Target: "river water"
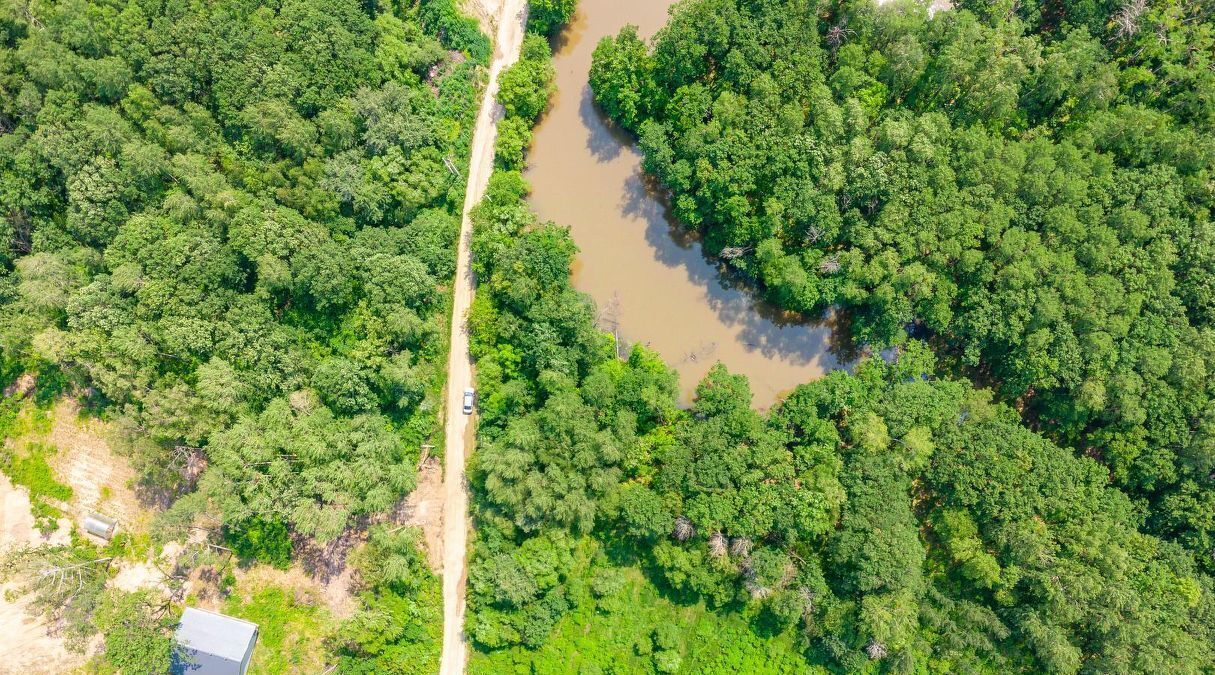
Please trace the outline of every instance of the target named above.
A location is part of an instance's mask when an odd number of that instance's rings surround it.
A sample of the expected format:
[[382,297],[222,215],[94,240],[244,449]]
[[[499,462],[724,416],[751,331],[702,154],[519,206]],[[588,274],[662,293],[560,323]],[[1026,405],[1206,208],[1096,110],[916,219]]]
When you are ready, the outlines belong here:
[[536,129],[527,174],[533,188],[532,205],[542,219],[568,225],[580,251],[573,268],[575,286],[595,299],[601,328],[615,330],[626,343],[644,343],[657,350],[679,373],[684,403],[711,366],[720,360],[733,372],[749,376],[757,407],[766,408],[790,389],[839,366],[832,352],[832,331],[827,324],[789,315],[757,300],[704,257],[695,236],[676,226],[660,194],[650,186],[640,170],[640,157],[628,135],[611,126],[593,103],[588,80],[592,51],[599,40],[632,22],[646,38],[666,23],[668,0],[580,0],[576,17],[554,43],[558,90],[549,110]]

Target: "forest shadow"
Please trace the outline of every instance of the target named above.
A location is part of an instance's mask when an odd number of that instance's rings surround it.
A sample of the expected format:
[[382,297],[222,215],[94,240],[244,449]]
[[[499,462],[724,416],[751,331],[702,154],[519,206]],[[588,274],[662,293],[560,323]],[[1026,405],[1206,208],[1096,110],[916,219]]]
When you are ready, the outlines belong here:
[[682,224],[675,216],[665,190],[658,181],[639,169],[627,180],[620,207],[624,216],[640,219],[645,223],[645,238],[656,262],[670,268],[678,268],[705,291],[705,302],[723,324],[739,328],[738,341],[743,349],[760,353],[766,358],[781,358],[799,366],[818,362],[824,371],[845,368],[855,360],[856,350],[846,329],[850,322],[838,319],[842,312],[830,309],[817,316],[809,316],[782,309],[763,298],[756,281],[727,266],[719,259],[705,253],[700,233]]
[[579,94],[579,118],[587,134],[586,147],[592,157],[599,163],[605,163],[616,159],[627,149],[633,148],[633,139],[630,133],[610,120],[594,100],[594,96],[589,83],[583,85]]
[[360,517],[338,537],[328,542],[322,543],[310,538],[295,536],[292,541],[293,559],[299,562],[308,575],[326,584],[341,576],[346,569],[348,557],[355,547],[364,540],[364,533],[370,524],[365,517]]

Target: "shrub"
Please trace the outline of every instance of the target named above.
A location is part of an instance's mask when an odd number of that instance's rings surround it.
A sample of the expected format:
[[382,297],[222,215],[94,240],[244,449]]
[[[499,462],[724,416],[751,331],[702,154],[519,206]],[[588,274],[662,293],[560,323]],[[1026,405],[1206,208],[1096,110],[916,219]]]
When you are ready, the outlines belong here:
[[551,35],[564,26],[572,17],[576,9],[577,0],[531,0],[528,19],[528,29],[546,35]]
[[290,565],[292,549],[287,527],[281,522],[253,518],[236,527],[230,528],[227,533],[228,541],[241,559],[249,559],[268,564],[280,569],[285,569]]
[[419,17],[423,25],[429,32],[439,34],[444,46],[462,51],[471,59],[479,63],[487,64],[492,51],[489,39],[480,31],[476,20],[461,13],[457,8],[454,0],[423,0],[419,9]]

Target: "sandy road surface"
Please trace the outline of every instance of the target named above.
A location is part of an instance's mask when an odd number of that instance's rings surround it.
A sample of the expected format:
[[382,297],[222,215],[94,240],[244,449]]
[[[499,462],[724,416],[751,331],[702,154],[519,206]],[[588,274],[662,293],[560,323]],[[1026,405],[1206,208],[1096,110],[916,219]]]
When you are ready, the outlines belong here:
[[441,675],[456,675],[463,673],[467,658],[467,648],[463,628],[465,613],[466,551],[468,527],[468,499],[464,469],[466,457],[471,448],[473,428],[468,417],[461,413],[463,390],[473,383],[468,345],[466,315],[472,299],[474,282],[470,267],[471,210],[483,194],[493,167],[493,157],[498,121],[503,115],[496,99],[499,73],[518,59],[524,33],[527,8],[526,0],[501,0],[497,4],[495,47],[487,84],[473,136],[467,188],[458,251],[458,261],[454,290],[451,337],[447,383],[443,531],[443,573],[444,633],[441,664]]

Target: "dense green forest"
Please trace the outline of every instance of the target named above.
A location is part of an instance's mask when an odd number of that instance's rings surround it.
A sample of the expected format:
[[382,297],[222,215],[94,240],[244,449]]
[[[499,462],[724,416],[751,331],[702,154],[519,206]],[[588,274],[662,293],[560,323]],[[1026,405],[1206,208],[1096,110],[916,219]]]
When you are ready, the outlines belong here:
[[[600,106],[639,139],[647,168],[668,187],[678,217],[704,233],[707,247],[785,307],[805,312],[844,308],[858,343],[891,351],[801,387],[765,414],[753,410],[747,381],[716,366],[681,410],[675,372],[644,346],[622,352],[569,278],[576,249],[565,227],[536,219],[520,169],[555,78],[548,41],[574,11],[570,0],[535,2],[520,62],[503,73],[496,173],[474,215],[474,266],[480,286],[468,320],[480,399],[478,447],[470,462],[475,527],[468,584],[471,672],[1209,672],[1215,668],[1214,411],[1206,373],[1215,363],[1210,291],[1215,38],[1208,6],[1184,1],[968,3],[930,18],[918,3],[686,0],[651,46],[629,29],[599,47],[590,77]],[[366,541],[351,554],[358,608],[324,644],[340,673],[433,673],[438,659],[442,600],[412,530],[368,524],[413,488],[420,445],[436,437],[448,301],[469,137],[491,45],[450,0],[403,2],[207,0],[0,0],[0,386],[33,373],[40,402],[70,391],[122,429],[146,497],[171,505],[156,521],[157,540],[182,539],[201,521],[242,559],[284,568],[296,549],[367,527]],[[153,594],[106,590],[105,551],[77,542],[2,557],[0,579],[20,578],[34,610],[63,621],[73,645],[103,633],[107,669],[163,671],[173,616]],[[31,573],[50,564],[80,570],[76,592]],[[44,462],[0,460],[57,489]],[[16,402],[0,402],[0,436],[18,424]]]
[[497,173],[477,214],[476,253],[482,285],[471,322],[483,405],[474,481],[477,490],[476,539],[470,583],[470,638],[485,654],[472,664],[474,673],[518,668],[561,673],[570,658],[590,672],[743,672],[803,672],[809,666],[841,671],[1141,672],[1163,667],[1198,673],[1215,666],[1215,589],[1184,548],[1139,530],[1145,518],[1094,458],[1076,455],[1023,426],[1015,410],[966,383],[935,379],[936,361],[923,342],[911,341],[892,364],[875,358],[802,387],[765,417],[753,411],[746,381],[717,367],[700,386],[692,409],[678,410],[675,374],[641,346],[619,361],[610,337],[593,329],[590,303],[570,287],[568,273],[574,248],[564,228],[536,222],[523,200],[527,187],[517,173]]
[[[1205,672],[1214,667],[1215,609],[1210,537],[1210,465],[1204,439],[1206,331],[1190,306],[1198,296],[1208,190],[1201,82],[1209,81],[1205,16],[1185,14],[1165,23],[1190,50],[1151,35],[1152,51],[1116,44],[1143,37],[1091,20],[1088,29],[1068,28],[1057,4],[1041,17],[1011,5],[927,16],[923,7],[694,0],[680,5],[650,48],[629,28],[599,48],[591,80],[601,106],[639,137],[648,168],[669,187],[680,219],[704,231],[708,246],[793,310],[847,307],[858,342],[895,351],[801,387],[765,415],[753,411],[747,381],[717,366],[700,385],[691,410],[678,409],[675,374],[643,346],[619,360],[613,338],[594,329],[592,307],[568,280],[575,248],[565,229],[530,213],[514,143],[476,214],[475,259],[481,287],[470,321],[483,407],[473,477],[477,526],[469,588],[475,672]],[[1130,57],[1154,60],[1128,76]]]
[[[0,11],[0,387],[24,373],[35,373],[42,400],[62,391],[82,392],[91,409],[122,426],[149,500],[174,503],[155,528],[157,539],[183,538],[201,521],[242,557],[285,566],[295,540],[329,541],[391,507],[413,488],[420,445],[435,438],[445,358],[448,306],[469,142],[490,49],[488,39],[448,0],[401,3],[339,1],[3,0]],[[362,608],[334,646],[345,672],[429,672],[438,662],[438,587],[407,533],[374,535],[361,559]],[[45,598],[47,611],[66,612],[81,632],[103,626],[93,593],[81,596],[70,611]],[[130,672],[152,672],[122,660],[117,646],[106,657]],[[60,554],[86,558],[95,554],[75,549]]]
[[1210,373],[1215,371],[1215,233],[1209,215],[1215,200],[1215,24],[1209,2],[965,2],[932,18],[914,2],[877,9],[867,1],[810,3],[707,0],[684,4],[648,48],[629,30],[600,44],[591,74],[596,98],[617,122],[637,133],[647,169],[669,188],[675,212],[683,222],[704,232],[707,249],[762,286],[768,297],[789,309],[814,313],[831,306],[848,309],[855,339],[879,349],[918,336],[930,340],[947,371],[990,386],[1031,425],[1057,442],[1101,461],[1146,519],[1147,530],[1183,544],[1207,572],[1215,571],[1215,410]]

